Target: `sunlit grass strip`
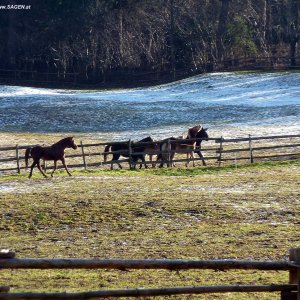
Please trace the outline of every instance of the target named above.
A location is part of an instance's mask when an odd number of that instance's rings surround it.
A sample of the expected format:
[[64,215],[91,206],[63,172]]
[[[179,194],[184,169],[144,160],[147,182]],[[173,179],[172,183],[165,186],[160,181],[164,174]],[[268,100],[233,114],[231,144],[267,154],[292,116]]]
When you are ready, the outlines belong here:
[[[138,169],[130,170],[126,169],[108,170],[90,169],[92,170],[73,170],[71,173],[75,176],[84,176],[88,174],[96,175],[109,175],[113,176],[115,175],[130,176],[143,175],[150,176],[148,175],[167,176],[194,176],[204,174],[216,174],[220,172],[225,172],[237,170],[241,171],[246,170],[265,169],[281,167],[286,166],[300,166],[300,159],[296,159],[292,160],[270,161],[250,163],[246,163],[239,165],[232,164],[226,165],[216,166],[212,166],[189,168],[160,168]],[[27,179],[28,175],[26,172],[26,174],[22,173],[23,174],[9,174],[0,176],[0,182],[9,180],[14,179]],[[55,176],[66,176],[66,172],[58,170]],[[42,175],[38,173],[34,173],[32,178],[42,178]]]

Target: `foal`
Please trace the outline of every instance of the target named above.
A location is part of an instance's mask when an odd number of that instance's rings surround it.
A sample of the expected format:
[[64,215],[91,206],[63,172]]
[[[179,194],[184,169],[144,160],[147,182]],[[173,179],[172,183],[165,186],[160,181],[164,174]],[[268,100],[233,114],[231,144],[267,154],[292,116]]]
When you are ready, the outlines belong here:
[[47,147],[37,146],[30,148],[26,149],[25,158],[26,168],[28,168],[28,162],[30,155],[33,159],[33,162],[31,166],[30,175],[29,173],[29,178],[31,178],[33,170],[36,164],[38,168],[43,175],[46,179],[47,176],[41,168],[40,163],[40,159],[49,160],[54,160],[54,168],[50,176],[53,177],[53,174],[56,169],[58,160],[61,160],[63,165],[69,176],[72,176],[68,169],[65,162],[65,154],[64,152],[66,148],[70,148],[77,149],[77,146],[74,141],[74,137],[67,137],[52,145]]

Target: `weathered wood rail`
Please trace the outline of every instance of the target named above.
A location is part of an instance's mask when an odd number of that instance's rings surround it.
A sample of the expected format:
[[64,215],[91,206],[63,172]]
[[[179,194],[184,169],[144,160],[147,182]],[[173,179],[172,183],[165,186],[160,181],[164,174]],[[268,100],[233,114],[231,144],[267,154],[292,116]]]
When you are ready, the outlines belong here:
[[0,268],[3,269],[117,269],[121,270],[134,269],[158,269],[177,270],[200,269],[222,270],[239,269],[248,270],[289,271],[289,283],[285,284],[251,285],[227,285],[205,286],[179,287],[149,288],[142,288],[119,290],[104,290],[87,292],[67,293],[53,293],[23,292],[11,293],[8,286],[0,286],[0,299],[11,299],[15,300],[34,299],[78,299],[132,297],[157,296],[187,294],[199,294],[236,292],[241,293],[264,292],[272,293],[275,292],[281,292],[281,300],[300,300],[300,248],[290,249],[289,261],[259,261],[237,260],[198,260],[176,259],[158,259],[154,260],[138,259],[61,259],[17,259],[13,252],[4,251],[0,252]]
[[[253,163],[255,161],[281,159],[295,159],[300,158],[300,134],[295,134],[291,135],[252,136],[237,138],[209,138],[208,141],[204,140],[202,144],[201,151],[205,157],[195,157],[194,161],[202,161],[220,164],[227,162],[234,162],[245,161]],[[171,150],[171,145],[176,142],[172,140],[157,141],[153,142],[133,142],[131,140],[119,142],[83,143],[82,140],[78,145],[78,151],[74,154],[68,154],[67,157],[70,168],[82,168],[86,169],[90,168],[101,167],[108,165],[112,166],[118,163],[127,163],[131,169],[135,167],[132,160],[132,156],[141,154],[150,155],[167,154],[168,159],[161,159],[153,161],[146,160],[145,164],[150,164],[154,163],[157,165],[161,163],[171,166],[170,156],[174,153],[183,154],[188,152],[188,150],[183,150],[177,151]],[[16,145],[7,147],[0,147],[0,172],[16,171],[18,173],[25,169],[24,156],[24,150],[35,145]],[[122,157],[117,161],[109,160],[105,162],[103,159],[104,151],[104,146],[110,145],[110,146],[120,144],[124,144],[128,145],[128,150],[110,151],[105,153],[108,155],[117,154],[125,154],[130,157]],[[168,149],[163,152],[159,150],[148,150],[144,152],[137,152],[133,149],[148,146],[160,145],[163,143],[169,143]],[[187,158],[183,157],[178,157],[171,162],[178,163],[187,162]],[[196,139],[181,139],[176,141],[185,144],[198,140]],[[51,165],[45,166],[49,169],[53,168]]]

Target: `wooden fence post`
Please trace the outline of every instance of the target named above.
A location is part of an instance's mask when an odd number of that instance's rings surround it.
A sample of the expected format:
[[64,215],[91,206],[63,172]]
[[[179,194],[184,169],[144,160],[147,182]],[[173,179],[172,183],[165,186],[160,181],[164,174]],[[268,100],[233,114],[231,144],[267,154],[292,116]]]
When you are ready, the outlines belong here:
[[293,283],[298,285],[297,300],[300,300],[300,288],[299,290],[300,282],[300,248],[291,248],[289,254],[289,260],[293,262],[296,266],[297,264],[297,269],[295,270],[290,271],[289,276],[290,283],[293,284]]
[[249,136],[249,148],[250,158],[250,162],[253,163],[254,161],[253,154],[252,141],[250,133]]
[[81,144],[82,155],[84,167],[84,170],[88,169],[87,168],[85,156],[84,147],[81,139],[80,146]]
[[169,138],[167,141],[167,165],[168,167],[172,167],[171,156],[171,151],[172,147],[171,146],[171,142]]
[[46,160],[43,160],[43,167],[45,174],[47,170],[47,165]]
[[221,135],[220,142],[219,153],[218,164],[220,167],[222,158],[223,142],[223,138]]
[[20,168],[19,153],[19,147],[17,143],[16,148],[16,155],[17,167],[17,171],[19,175],[20,173]]
[[289,259],[290,263],[298,267],[289,271],[289,283],[298,285],[298,287],[297,292],[282,292],[281,295],[281,300],[300,300],[300,252],[300,248],[291,248],[289,252]]
[[133,169],[132,162],[132,143],[131,139],[129,139],[128,144],[129,160],[129,167],[131,171]]
[[[7,249],[1,249],[0,252],[0,259],[11,259],[15,257],[15,252],[11,251]],[[8,286],[1,286],[0,284],[0,293],[6,293],[10,291],[10,287]]]

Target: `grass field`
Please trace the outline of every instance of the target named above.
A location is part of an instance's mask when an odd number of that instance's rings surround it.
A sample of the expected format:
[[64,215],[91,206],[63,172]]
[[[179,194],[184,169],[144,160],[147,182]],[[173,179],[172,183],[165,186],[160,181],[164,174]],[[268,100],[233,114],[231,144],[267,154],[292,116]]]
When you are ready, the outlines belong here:
[[[138,171],[75,171],[72,177],[67,177],[65,171],[58,172],[57,177],[45,179],[36,171],[34,177],[29,181],[26,174],[0,176],[0,247],[15,250],[18,257],[57,258],[65,257],[92,258],[175,258],[284,260],[290,248],[299,246],[300,238],[299,223],[300,203],[300,160],[263,163],[233,167],[216,167],[181,169],[154,169]],[[288,283],[288,272],[240,271],[216,272],[212,271],[157,271],[61,270],[41,271],[3,270],[0,274],[0,285],[10,285],[12,291],[81,291],[116,288],[183,286],[219,284],[249,284]],[[167,299],[279,299],[278,294],[232,294],[196,296],[174,296]]]

